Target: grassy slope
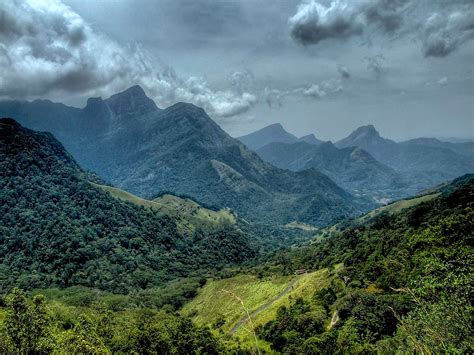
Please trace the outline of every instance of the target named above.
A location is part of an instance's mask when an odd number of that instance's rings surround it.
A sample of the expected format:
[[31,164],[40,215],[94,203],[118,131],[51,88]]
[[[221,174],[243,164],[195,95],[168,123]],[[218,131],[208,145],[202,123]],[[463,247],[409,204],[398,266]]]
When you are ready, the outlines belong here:
[[[183,308],[182,313],[193,316],[193,320],[198,324],[212,326],[220,320],[226,321],[220,328],[224,334],[228,334],[231,330],[246,314],[239,301],[224,291],[230,291],[243,300],[245,306],[250,313],[265,304],[271,303],[266,309],[252,317],[254,326],[262,325],[275,318],[278,308],[284,305],[289,306],[290,300],[298,297],[311,298],[318,289],[328,286],[330,279],[330,273],[328,269],[324,269],[297,276],[275,277],[260,280],[254,275],[240,275],[228,279],[209,281],[194,299]],[[253,340],[251,334],[245,329],[249,324],[245,324],[233,335],[248,346],[253,346]],[[297,279],[291,290],[280,298],[274,301],[287,286]],[[268,344],[264,344],[260,339],[262,348],[268,348]],[[340,269],[339,265],[336,270]]]
[[217,211],[213,211],[205,208],[190,199],[185,199],[175,196],[166,194],[154,200],[149,200],[143,199],[120,189],[108,186],[91,183],[92,185],[110,193],[114,197],[118,199],[130,202],[134,204],[154,209],[165,215],[175,218],[179,221],[178,227],[181,232],[188,233],[192,233],[197,226],[215,227],[224,222],[234,224],[236,221],[235,217],[230,210],[224,209]]
[[441,193],[433,193],[409,199],[400,200],[385,206],[376,209],[370,212],[359,219],[361,222],[374,217],[384,212],[391,214],[395,214],[401,212],[402,210],[433,199],[439,196]]
[[[429,201],[439,196],[441,192],[436,192],[427,194],[417,197],[406,199],[396,201],[387,205],[380,207],[369,212],[351,221],[357,224],[364,223],[371,219],[380,215],[383,213],[387,213],[392,215],[397,214],[403,211],[404,209],[415,206],[423,202]],[[320,242],[322,238],[327,237],[332,232],[339,230],[346,225],[342,222],[334,225],[322,230],[320,234],[315,235],[313,242]]]

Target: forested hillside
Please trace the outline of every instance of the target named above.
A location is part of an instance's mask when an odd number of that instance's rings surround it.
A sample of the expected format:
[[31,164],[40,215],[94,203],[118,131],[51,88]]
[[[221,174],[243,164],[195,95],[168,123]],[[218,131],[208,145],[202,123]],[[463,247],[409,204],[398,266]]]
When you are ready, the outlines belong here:
[[259,328],[259,335],[271,343],[274,350],[286,352],[306,353],[333,352],[411,352],[415,350],[421,353],[469,353],[474,350],[470,341],[472,334],[472,268],[473,264],[474,177],[470,175],[458,179],[442,189],[440,196],[393,214],[383,213],[368,221],[361,223],[357,222],[341,231],[333,230],[332,236],[311,245],[277,253],[272,262],[291,274],[296,268],[317,269],[343,263],[343,269],[334,274],[331,286],[318,290],[312,298],[297,299],[287,308],[280,308],[275,319]]
[[203,223],[191,233],[180,232],[176,216],[129,202],[118,200],[102,189],[91,184],[90,175],[82,171],[60,143],[50,133],[38,133],[24,128],[12,119],[0,119],[0,288],[2,292],[16,285],[29,289],[40,287],[81,285],[120,292],[160,285],[169,280],[195,273],[199,270],[211,270],[249,259],[255,255],[255,248],[247,237],[231,223],[225,220],[207,228]]

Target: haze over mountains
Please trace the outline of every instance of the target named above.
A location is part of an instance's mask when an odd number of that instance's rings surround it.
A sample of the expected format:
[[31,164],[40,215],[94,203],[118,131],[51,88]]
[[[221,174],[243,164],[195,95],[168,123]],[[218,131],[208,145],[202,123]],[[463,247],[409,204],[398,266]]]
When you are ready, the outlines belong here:
[[280,168],[298,171],[310,168],[315,168],[327,175],[336,182],[353,193],[370,196],[379,201],[386,201],[411,195],[421,190],[450,179],[474,171],[474,143],[470,142],[456,143],[444,142],[434,138],[420,138],[398,143],[389,139],[381,137],[373,125],[359,127],[347,137],[333,144],[332,142],[308,144],[285,131],[280,124],[266,127],[239,139],[250,144],[263,159]]
[[306,222],[320,226],[362,212],[374,205],[366,199],[355,197],[341,188],[325,175],[314,169],[295,172],[279,169],[265,162],[256,154],[221,129],[202,109],[191,104],[179,103],[163,110],[158,108],[139,86],[134,86],[107,99],[91,98],[83,110],[44,100],[27,101],[6,101],[0,103],[0,116],[8,116],[16,119],[28,128],[51,132],[65,145],[81,166],[96,173],[105,180],[120,188],[143,197],[151,198],[165,191],[187,195],[208,205],[231,208],[247,220],[284,224],[294,221]]

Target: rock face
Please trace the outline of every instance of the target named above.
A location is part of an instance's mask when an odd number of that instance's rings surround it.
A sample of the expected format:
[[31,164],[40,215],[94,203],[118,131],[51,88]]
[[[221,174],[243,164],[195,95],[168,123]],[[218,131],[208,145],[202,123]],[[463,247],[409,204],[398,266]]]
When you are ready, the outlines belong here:
[[321,225],[327,224],[370,208],[372,204],[362,199],[357,199],[339,187],[328,177],[313,169],[302,172],[293,172],[279,169],[265,162],[256,154],[221,129],[202,109],[191,104],[179,103],[162,110],[158,108],[139,87],[133,87],[108,99],[91,98],[83,110],[45,101],[0,103],[0,115],[6,115],[16,118],[30,128],[50,131],[55,134],[83,167],[94,172],[116,186],[143,197],[151,198],[164,191],[188,195],[201,202],[218,207],[230,207],[246,219],[285,224],[295,220]]

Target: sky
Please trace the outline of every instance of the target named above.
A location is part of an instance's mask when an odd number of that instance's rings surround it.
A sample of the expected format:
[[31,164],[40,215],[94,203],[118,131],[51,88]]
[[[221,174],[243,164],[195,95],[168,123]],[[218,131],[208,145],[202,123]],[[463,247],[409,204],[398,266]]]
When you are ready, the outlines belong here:
[[313,133],[320,139],[336,141],[362,125],[373,124],[383,136],[397,140],[419,137],[474,137],[474,0],[204,0],[50,0],[0,1],[0,98],[29,99],[44,98],[83,108],[88,97],[97,96],[107,97],[136,84],[141,85],[158,106],[165,107],[180,101],[191,102],[201,107],[232,136],[239,136],[277,122],[297,136]]

